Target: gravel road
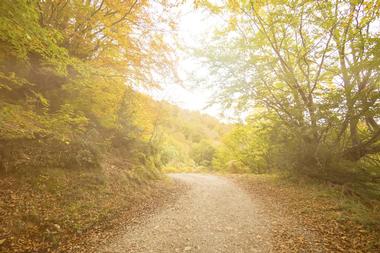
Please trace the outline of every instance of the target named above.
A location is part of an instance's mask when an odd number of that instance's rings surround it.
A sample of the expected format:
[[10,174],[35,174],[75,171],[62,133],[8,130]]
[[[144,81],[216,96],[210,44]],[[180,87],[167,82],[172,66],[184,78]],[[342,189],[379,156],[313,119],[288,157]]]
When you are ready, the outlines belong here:
[[170,174],[172,178],[188,185],[189,190],[173,204],[148,217],[142,219],[135,224],[127,227],[121,236],[115,238],[97,252],[160,252],[205,252],[209,253],[218,252],[236,253],[241,252],[272,252],[270,230],[264,209],[236,185],[228,179],[219,176],[198,174]]

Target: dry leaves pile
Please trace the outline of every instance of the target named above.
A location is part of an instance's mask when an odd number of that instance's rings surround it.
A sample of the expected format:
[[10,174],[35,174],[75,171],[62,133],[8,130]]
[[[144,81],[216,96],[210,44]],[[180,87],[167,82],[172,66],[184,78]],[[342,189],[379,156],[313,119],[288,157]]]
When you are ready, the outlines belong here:
[[125,227],[138,224],[139,217],[144,217],[149,214],[151,215],[173,202],[188,188],[180,182],[173,182],[169,183],[164,181],[156,181],[151,185],[148,196],[142,200],[136,201],[127,209],[120,210],[118,214],[108,218],[99,223],[93,228],[84,234],[79,235],[75,235],[63,245],[54,252],[73,252],[77,253],[94,252],[102,245],[109,242],[110,239],[116,237],[125,232]]
[[266,210],[267,214],[270,219],[273,244],[275,252],[380,252],[380,231],[378,227],[370,227],[364,226],[353,219],[352,214],[341,205],[341,201],[335,196],[323,193],[310,186],[283,181],[273,176],[238,175],[231,177],[240,185],[249,192],[254,199],[261,202]]
[[78,172],[71,171],[56,175],[49,173],[38,174],[34,177],[20,178],[8,176],[0,178],[0,252],[70,252],[75,250],[79,252],[93,252],[88,248],[98,244],[117,231],[116,226],[132,220],[137,216],[155,209],[174,198],[180,193],[181,186],[165,180],[140,180],[132,184],[127,184],[131,180],[119,173],[115,173],[111,178],[103,176],[93,172]]

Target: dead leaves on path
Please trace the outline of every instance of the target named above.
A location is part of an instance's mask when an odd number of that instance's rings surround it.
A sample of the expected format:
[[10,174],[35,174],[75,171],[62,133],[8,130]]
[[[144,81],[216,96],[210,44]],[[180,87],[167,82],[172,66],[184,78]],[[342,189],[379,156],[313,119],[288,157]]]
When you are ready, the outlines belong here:
[[320,195],[308,187],[288,182],[284,183],[277,180],[273,177],[251,176],[233,176],[233,179],[251,194],[252,198],[262,203],[266,210],[268,217],[271,221],[271,228],[274,252],[380,252],[380,231],[374,228],[370,229],[363,226],[353,220],[338,203],[334,197]]
[[138,201],[130,205],[131,209],[126,209],[121,211],[116,215],[100,223],[98,223],[96,227],[86,233],[86,234],[74,236],[67,242],[65,246],[58,248],[59,252],[72,252],[74,253],[95,252],[105,243],[107,243],[114,238],[123,234],[126,227],[137,225],[141,222],[140,218],[155,212],[175,201],[181,194],[187,190],[186,186],[179,182],[166,182],[162,180],[159,180],[151,183],[149,191],[145,198]]
[[[154,180],[143,185],[139,188],[121,189],[123,185],[117,186],[116,180],[110,181],[114,184],[110,189],[85,188],[90,184],[83,184],[79,189],[74,188],[81,182],[78,177],[66,179],[70,181],[63,187],[53,193],[48,191],[44,188],[40,189],[27,182],[9,177],[0,179],[0,252],[93,252],[99,243],[113,236],[117,231],[117,227],[128,222],[133,223],[134,219],[140,215],[156,209],[180,193],[181,186],[161,180]],[[70,203],[78,204],[74,210],[70,210]],[[105,190],[113,191],[111,193],[105,192]],[[66,177],[59,177],[61,181]],[[97,186],[99,184],[91,184]]]

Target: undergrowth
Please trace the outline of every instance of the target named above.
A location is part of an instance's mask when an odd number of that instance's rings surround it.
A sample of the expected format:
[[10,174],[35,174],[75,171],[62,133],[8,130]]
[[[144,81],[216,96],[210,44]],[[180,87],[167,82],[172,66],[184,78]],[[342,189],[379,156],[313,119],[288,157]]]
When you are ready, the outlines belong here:
[[128,168],[122,168],[109,164],[105,164],[101,167],[90,169],[74,169],[64,170],[60,168],[45,168],[29,170],[21,170],[0,178],[0,189],[2,193],[0,197],[0,224],[0,239],[4,240],[0,246],[0,252],[18,252],[33,251],[44,252],[58,247],[74,235],[79,235],[98,226],[102,222],[126,210],[150,197],[152,191],[158,191],[154,186],[154,181],[161,178],[159,172],[144,167]]

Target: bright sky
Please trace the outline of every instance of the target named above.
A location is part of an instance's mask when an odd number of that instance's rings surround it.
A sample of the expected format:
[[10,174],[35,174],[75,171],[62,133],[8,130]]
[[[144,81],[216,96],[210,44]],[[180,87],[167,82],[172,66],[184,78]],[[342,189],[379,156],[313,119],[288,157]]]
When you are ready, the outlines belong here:
[[[212,91],[198,88],[190,88],[195,85],[192,77],[192,73],[197,73],[197,76],[207,76],[207,71],[204,66],[203,66],[184,52],[178,49],[180,58],[178,69],[179,74],[181,79],[184,80],[184,87],[178,84],[172,83],[164,84],[164,89],[159,91],[148,92],[159,100],[163,99],[186,109],[200,111],[206,113],[215,117],[220,118],[220,114],[221,110],[218,106],[214,106],[206,108],[209,100],[212,95]],[[196,9],[198,10],[193,9],[191,3],[186,4],[181,6],[180,12],[181,12],[178,22],[178,36],[181,43],[184,48],[201,47],[203,38],[211,35],[214,27],[218,21],[216,17],[211,15],[204,10]]]

